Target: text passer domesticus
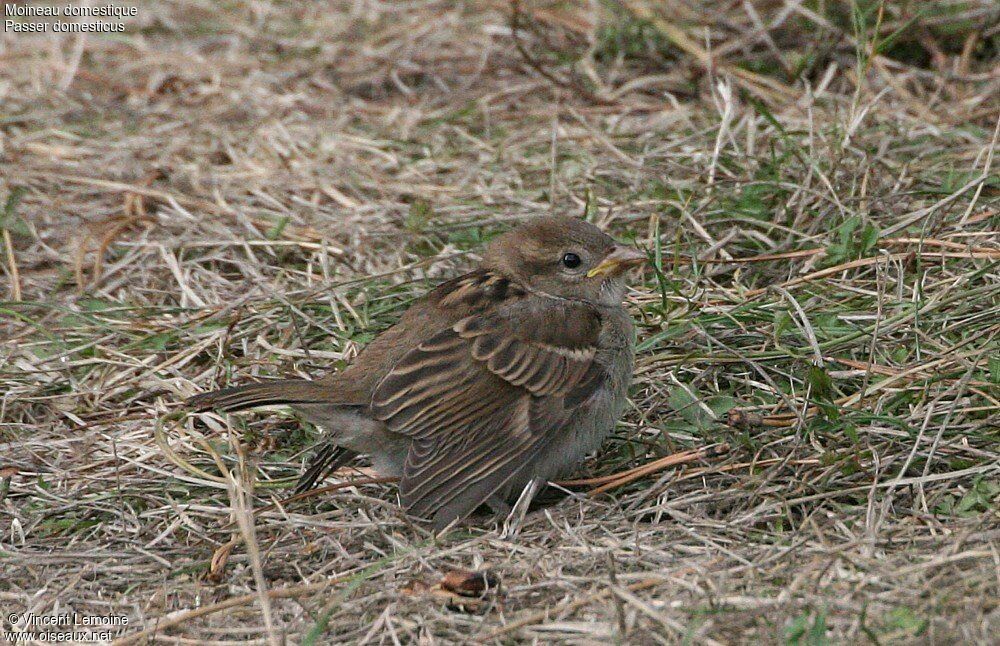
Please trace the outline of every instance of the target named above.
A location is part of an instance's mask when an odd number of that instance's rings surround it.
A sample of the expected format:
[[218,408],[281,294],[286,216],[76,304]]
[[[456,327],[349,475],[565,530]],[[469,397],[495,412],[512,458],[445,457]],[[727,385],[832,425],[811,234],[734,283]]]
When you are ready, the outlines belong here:
[[327,438],[298,484],[305,490],[358,454],[369,454],[377,473],[400,477],[400,498],[410,514],[433,521],[437,528],[462,518],[484,503],[497,511],[507,510],[525,488],[566,474],[582,457],[598,448],[623,411],[633,370],[634,326],[623,304],[625,269],[645,260],[643,253],[620,244],[594,226],[575,218],[542,216],[501,235],[488,246],[479,269],[443,283],[415,302],[395,325],[374,339],[348,368],[314,381],[294,379],[254,383],[194,396],[189,403],[196,408],[231,411],[284,403],[326,431]]

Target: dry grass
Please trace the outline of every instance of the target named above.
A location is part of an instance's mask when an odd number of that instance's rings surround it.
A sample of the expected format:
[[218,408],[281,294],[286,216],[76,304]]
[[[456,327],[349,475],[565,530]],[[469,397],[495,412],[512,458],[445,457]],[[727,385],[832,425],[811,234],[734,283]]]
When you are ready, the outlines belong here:
[[[927,3],[730,1],[701,12],[697,3],[519,2],[514,20],[508,2],[176,2],[145,3],[127,35],[76,40],[0,34],[0,191],[4,303],[0,303],[0,608],[7,612],[118,614],[131,618],[126,637],[171,643],[621,642],[992,642],[1000,630],[1000,229],[996,152],[1000,88],[997,5],[987,0]],[[619,472],[675,452],[726,442],[729,450],[595,496],[576,494],[528,515],[518,536],[508,539],[484,519],[435,538],[400,514],[392,484],[364,484],[279,506],[314,434],[286,416],[191,417],[163,426],[166,441],[188,470],[169,459],[154,437],[155,421],[195,392],[260,376],[316,375],[347,360],[429,285],[466,267],[483,240],[515,221],[552,210],[591,218],[652,251],[658,266],[630,296],[642,342],[631,406],[612,442],[581,468],[581,478]],[[457,611],[413,581],[435,583],[447,569],[484,567],[499,575],[503,588],[473,613]]]

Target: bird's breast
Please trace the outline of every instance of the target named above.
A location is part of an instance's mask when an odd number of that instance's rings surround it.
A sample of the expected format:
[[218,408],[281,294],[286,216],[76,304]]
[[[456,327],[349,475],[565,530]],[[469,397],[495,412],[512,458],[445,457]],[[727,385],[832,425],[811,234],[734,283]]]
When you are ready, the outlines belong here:
[[566,475],[573,471],[582,458],[598,449],[613,429],[624,410],[633,373],[634,357],[634,327],[628,314],[623,310],[614,313],[610,319],[606,318],[602,327],[599,349],[595,358],[604,368],[606,378],[590,397],[582,402],[570,416],[563,430],[539,461],[535,476],[550,479]]

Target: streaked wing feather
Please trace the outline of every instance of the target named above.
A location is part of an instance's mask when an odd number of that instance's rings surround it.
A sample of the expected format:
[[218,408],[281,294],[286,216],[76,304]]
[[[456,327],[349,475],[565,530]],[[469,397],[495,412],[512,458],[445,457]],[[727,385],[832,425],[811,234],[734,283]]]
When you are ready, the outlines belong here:
[[[466,317],[405,355],[376,388],[372,402],[372,413],[392,431],[413,437],[400,486],[401,499],[411,513],[434,520],[438,527],[465,516],[527,467],[564,424],[572,408],[565,405],[568,400],[579,402],[599,373],[595,360],[597,325],[572,323],[562,345],[550,336],[560,334],[559,323],[520,316],[517,327],[499,311]],[[548,326],[544,334],[532,335],[531,326]]]
[[[572,386],[592,364],[596,351],[596,326],[582,330],[589,338],[567,338],[572,344],[563,345],[527,340],[523,336],[531,337],[532,329],[518,330],[498,316],[473,316],[462,320],[454,327],[460,336],[471,341],[471,352],[475,359],[485,362],[490,371],[500,376],[513,385],[522,386],[534,395],[539,396],[558,393]],[[570,328],[565,331],[571,334],[574,330]],[[545,322],[559,324],[565,321]]]
[[299,478],[294,490],[294,494],[300,494],[315,488],[317,484],[325,479],[339,468],[354,459],[359,454],[344,447],[338,446],[332,442],[326,442],[320,446],[309,460],[307,469]]

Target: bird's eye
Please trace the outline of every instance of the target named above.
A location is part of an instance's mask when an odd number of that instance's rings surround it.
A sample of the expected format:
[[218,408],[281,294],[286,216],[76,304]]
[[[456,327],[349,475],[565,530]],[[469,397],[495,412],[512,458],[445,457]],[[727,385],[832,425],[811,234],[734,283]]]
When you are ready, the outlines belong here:
[[563,256],[561,261],[564,266],[570,269],[574,269],[580,266],[581,262],[581,258],[576,254],[571,252],[567,253]]

